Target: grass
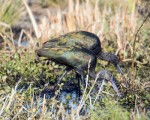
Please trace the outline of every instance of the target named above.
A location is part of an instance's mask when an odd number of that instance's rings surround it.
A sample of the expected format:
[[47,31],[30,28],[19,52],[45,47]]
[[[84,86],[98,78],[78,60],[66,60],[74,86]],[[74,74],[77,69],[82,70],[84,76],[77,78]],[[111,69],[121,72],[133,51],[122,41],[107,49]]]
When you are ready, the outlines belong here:
[[[5,28],[5,27],[8,28],[7,26],[11,26],[14,25],[19,17],[20,13],[21,12],[23,8],[22,9],[22,4],[21,0],[1,0],[0,3],[0,14],[1,12],[0,19],[0,25]],[[2,28],[1,31],[2,33]]]
[[[149,26],[149,18],[140,30],[135,40],[134,39],[136,33],[140,25],[144,19],[142,19],[143,14],[139,15],[137,4],[142,6],[140,11],[147,9],[143,7],[144,1],[142,1],[142,5],[133,0],[125,1],[121,2],[117,0],[111,1],[100,1],[96,0],[95,2],[87,0],[80,1],[78,0],[74,1],[70,0],[63,5],[67,7],[67,9],[59,8],[59,2],[56,0],[53,5],[57,5],[53,14],[50,3],[46,3],[50,1],[46,1],[42,3],[44,7],[48,7],[47,13],[44,15],[45,17],[40,18],[40,22],[34,21],[34,13],[31,12],[33,8],[24,2],[24,5],[19,1],[8,0],[8,2],[0,1],[0,24],[2,27],[0,37],[3,41],[0,52],[1,55],[0,60],[0,83],[1,87],[0,92],[0,118],[3,119],[75,119],[91,119],[96,120],[100,119],[125,120],[131,119],[132,120],[142,120],[150,118],[150,84],[149,80],[150,54],[149,33],[150,35]],[[100,39],[104,51],[108,51],[117,54],[120,59],[120,64],[124,71],[126,78],[130,84],[129,88],[126,88],[124,84],[123,79],[114,69],[114,67],[110,64],[108,68],[107,62],[98,61],[96,69],[97,71],[102,68],[106,68],[110,70],[116,78],[120,90],[124,95],[122,99],[115,98],[115,93],[111,87],[107,84],[104,90],[100,90],[100,94],[92,94],[90,91],[95,88],[92,86],[82,90],[83,96],[81,102],[75,101],[70,104],[77,103],[76,109],[70,108],[71,109],[66,109],[72,96],[67,96],[66,103],[61,103],[56,97],[60,92],[58,89],[57,94],[50,99],[46,99],[46,95],[39,97],[44,89],[53,87],[48,83],[54,83],[59,76],[64,71],[64,67],[52,62],[48,64],[44,62],[39,63],[35,63],[35,51],[47,40],[74,30],[86,30],[95,33]],[[18,41],[15,45],[13,35],[11,28],[12,25],[19,21],[19,17],[23,11],[24,7],[28,13],[32,22],[33,28],[31,26],[31,30],[34,34],[25,29],[21,31]],[[72,80],[74,76],[74,72],[70,72],[63,80],[65,85],[67,80]],[[131,74],[133,70],[131,66],[133,61],[132,56],[134,53],[134,87],[133,87]],[[29,46],[21,46],[23,35],[24,35]],[[87,86],[95,81],[87,77]],[[97,100],[95,96],[101,96],[97,98]]]

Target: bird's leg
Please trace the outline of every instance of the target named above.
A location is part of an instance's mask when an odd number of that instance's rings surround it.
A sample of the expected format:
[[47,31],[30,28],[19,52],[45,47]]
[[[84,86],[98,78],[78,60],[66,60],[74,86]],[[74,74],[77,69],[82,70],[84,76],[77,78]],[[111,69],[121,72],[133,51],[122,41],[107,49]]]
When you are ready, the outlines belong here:
[[65,69],[65,71],[59,78],[57,82],[57,84],[61,84],[60,83],[62,79],[67,73],[68,72],[72,69],[68,67]]
[[[67,73],[68,72],[72,69],[68,67],[66,67],[65,71],[59,78],[56,85],[54,87],[54,91],[57,91],[59,88],[58,83],[59,85],[62,79]],[[55,94],[56,94],[56,93],[55,92]]]
[[122,74],[120,75],[124,75],[124,74],[120,66],[119,65],[118,63],[116,66],[117,71],[120,73]]
[[128,87],[129,86],[127,81],[124,76],[124,74],[119,65],[119,61],[117,56],[113,54],[109,53],[100,52],[98,56],[99,59],[105,60],[112,63],[116,68],[119,73],[123,76],[123,81],[124,79],[127,89]]
[[112,86],[116,92],[119,98],[123,97],[122,96],[119,91],[115,83],[115,78],[113,77],[112,76],[110,81]]
[[80,85],[81,75],[80,76],[77,72],[76,74],[76,78],[78,81],[78,90],[79,100],[81,95],[80,93],[81,91]]
[[[125,83],[127,89],[129,86],[129,84],[127,80],[124,75],[124,73],[121,68],[119,64],[115,65],[115,66],[117,70],[122,76]],[[107,63],[110,64],[110,62]]]
[[78,80],[79,94],[79,99],[80,97],[81,88],[80,85],[80,81],[81,79],[81,83],[85,88],[85,76],[84,72],[80,69],[79,68],[77,73],[76,71],[76,77]]
[[110,82],[111,82],[112,87],[113,87],[117,94],[119,98],[122,97],[115,83],[115,79],[112,75],[108,70],[100,70],[97,75],[98,75],[99,80],[100,79],[104,79]]
[[121,73],[122,76],[125,83],[127,89],[129,86],[129,84],[126,78],[125,77],[123,72],[118,63],[116,66],[116,70],[117,69],[119,73]]

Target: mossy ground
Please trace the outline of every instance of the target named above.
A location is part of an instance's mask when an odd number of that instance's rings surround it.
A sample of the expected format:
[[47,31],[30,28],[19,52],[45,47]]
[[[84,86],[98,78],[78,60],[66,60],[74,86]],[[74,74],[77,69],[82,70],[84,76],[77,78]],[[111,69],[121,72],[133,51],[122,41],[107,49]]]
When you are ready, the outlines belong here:
[[[131,119],[133,120],[150,119],[150,41],[150,24],[149,19],[147,20],[137,36],[135,48],[135,55],[134,80],[131,74],[133,70],[132,66],[133,44],[135,33],[148,12],[150,7],[146,7],[150,4],[148,1],[141,1],[131,0],[127,2],[121,2],[117,0],[111,1],[92,1],[84,0],[80,1],[66,0],[61,7],[59,1],[55,0],[50,2],[46,0],[42,3],[41,0],[37,2],[33,0],[28,7],[34,13],[28,16],[27,7],[25,7],[25,0],[21,1],[16,1],[10,0],[7,4],[4,1],[0,2],[0,13],[2,13],[0,16],[0,65],[0,118],[3,119],[85,119],[100,120],[98,119],[126,120]],[[96,93],[94,94],[89,93],[90,89],[93,89],[91,85],[95,82],[87,76],[88,86],[85,88],[82,87],[82,95],[80,103],[77,99],[77,95],[75,100],[70,94],[66,95],[66,102],[61,103],[58,98],[62,90],[57,91],[55,96],[48,98],[43,93],[53,93],[54,86],[56,81],[66,68],[51,61],[46,61],[36,62],[36,50],[39,49],[43,42],[60,35],[72,31],[78,30],[85,30],[97,34],[100,39],[103,50],[104,51],[110,52],[118,54],[120,61],[121,68],[122,68],[130,86],[126,89],[123,79],[119,73],[115,70],[114,66],[104,61],[98,61],[97,64],[96,71],[103,69],[109,69],[117,80],[117,84],[123,95],[122,99],[118,99],[115,92],[109,84],[106,85],[105,89],[100,92],[98,99],[96,99]],[[63,83],[59,88],[66,90],[70,90],[78,92],[74,71],[72,71],[63,78]],[[36,22],[31,19],[33,16],[37,18]],[[22,45],[22,41],[28,44],[26,45]],[[71,105],[68,107],[72,98]]]

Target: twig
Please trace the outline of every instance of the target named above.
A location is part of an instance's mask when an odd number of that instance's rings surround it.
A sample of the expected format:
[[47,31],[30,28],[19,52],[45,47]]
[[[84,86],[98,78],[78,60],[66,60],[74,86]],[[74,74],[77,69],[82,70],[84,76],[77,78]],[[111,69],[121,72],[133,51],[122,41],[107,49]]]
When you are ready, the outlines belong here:
[[[147,62],[142,62],[135,60],[133,61],[138,64],[143,65],[147,64]],[[132,59],[128,58],[121,61],[125,62],[129,62],[133,60]]]
[[33,27],[33,28],[35,32],[36,37],[39,38],[40,37],[38,27],[32,12],[27,3],[26,0],[23,0],[23,2],[26,8],[32,23]]
[[150,15],[150,13],[149,13],[144,20],[138,29],[135,35],[133,43],[133,48],[132,61],[132,88],[134,84],[134,74],[135,76],[134,70],[134,66],[135,60],[134,62],[135,53],[136,39],[138,34],[140,30],[143,26],[144,24],[147,20]]

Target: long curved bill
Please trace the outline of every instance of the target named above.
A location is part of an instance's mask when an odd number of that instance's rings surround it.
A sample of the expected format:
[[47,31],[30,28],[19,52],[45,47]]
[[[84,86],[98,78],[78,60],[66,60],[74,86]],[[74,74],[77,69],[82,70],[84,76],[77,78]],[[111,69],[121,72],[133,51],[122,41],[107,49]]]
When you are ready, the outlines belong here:
[[112,76],[110,81],[112,86],[116,92],[118,97],[121,98],[122,96],[119,91],[115,83],[115,78],[113,77]]
[[117,69],[120,74],[121,72],[121,75],[125,75],[124,74],[122,70],[118,64],[116,67],[116,69]]

